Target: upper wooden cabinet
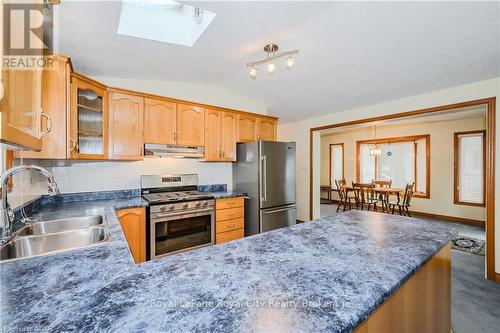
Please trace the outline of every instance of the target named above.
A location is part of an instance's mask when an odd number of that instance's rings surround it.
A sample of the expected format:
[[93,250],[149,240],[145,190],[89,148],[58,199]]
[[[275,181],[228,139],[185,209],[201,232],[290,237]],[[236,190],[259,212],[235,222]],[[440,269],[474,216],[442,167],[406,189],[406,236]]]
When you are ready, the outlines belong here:
[[108,148],[108,113],[107,106],[106,87],[99,83],[93,80],[74,73],[71,76],[71,101],[70,124],[70,139],[69,145],[71,158],[78,159],[106,159]]
[[176,144],[176,140],[177,122],[176,118],[177,112],[177,104],[160,99],[146,98],[144,100],[144,143],[161,144]]
[[220,161],[222,158],[221,133],[222,119],[222,112],[217,110],[209,109],[205,109],[205,156],[204,161]]
[[257,117],[243,114],[238,114],[237,118],[238,132],[238,142],[251,142],[257,140]]
[[217,110],[215,109],[205,109],[205,161],[236,161],[236,155],[237,117],[235,113]]
[[0,103],[1,117],[0,141],[20,148],[40,151],[42,147],[42,141],[40,137],[41,131],[40,127],[41,123],[42,110],[41,103],[42,69],[37,68],[31,69],[2,69],[2,79],[4,86],[4,95]]
[[275,141],[277,136],[277,122],[275,119],[265,118],[258,118],[257,127],[257,137],[259,140],[270,141]]
[[192,105],[182,104],[177,104],[177,144],[185,146],[204,146],[205,128],[205,121],[204,123],[205,115],[204,108]]
[[42,137],[42,148],[40,152],[28,151],[16,151],[14,157],[20,158],[45,159],[66,159],[68,155],[67,134],[67,116],[69,108],[69,98],[70,76],[71,68],[68,57],[57,55],[52,56],[53,67],[44,69],[42,76],[42,89],[41,102],[44,113],[50,117],[50,121],[43,116],[40,128],[47,129],[50,124],[51,131]]
[[236,153],[237,131],[237,116],[234,112],[229,112],[223,111],[221,118],[221,137],[222,161],[236,161]]
[[113,91],[109,91],[109,159],[115,159],[134,160],[142,158],[143,152],[143,122],[144,98],[141,96]]

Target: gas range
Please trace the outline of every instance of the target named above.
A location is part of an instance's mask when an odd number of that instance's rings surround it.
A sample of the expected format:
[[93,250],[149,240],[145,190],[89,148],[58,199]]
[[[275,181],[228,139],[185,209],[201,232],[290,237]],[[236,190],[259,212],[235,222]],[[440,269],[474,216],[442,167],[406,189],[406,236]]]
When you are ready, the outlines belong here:
[[196,174],[185,174],[181,175],[141,176],[141,193],[143,198],[149,202],[148,213],[148,258],[152,259],[186,250],[214,244],[214,231],[215,201],[212,195],[197,190],[198,179]]

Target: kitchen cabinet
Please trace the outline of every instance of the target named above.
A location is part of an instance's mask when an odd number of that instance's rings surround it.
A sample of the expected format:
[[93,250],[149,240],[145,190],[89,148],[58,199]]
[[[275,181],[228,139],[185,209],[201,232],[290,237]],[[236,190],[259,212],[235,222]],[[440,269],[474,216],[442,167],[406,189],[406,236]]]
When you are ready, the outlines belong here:
[[108,111],[107,104],[106,87],[98,82],[75,73],[71,73],[70,132],[70,138],[69,142],[70,152],[71,159],[106,159],[108,148]]
[[136,263],[140,263],[146,261],[146,217],[145,208],[130,208],[116,211],[118,217],[124,234],[135,262]]
[[218,244],[237,239],[244,238],[244,197],[236,197],[234,198],[230,198],[216,199],[215,203],[216,205],[216,244]]
[[68,156],[67,133],[68,135],[67,126],[69,103],[71,66],[68,58],[61,55],[50,55],[53,67],[49,69],[44,69],[42,75],[41,105],[44,112],[49,117],[50,121],[44,117],[42,118],[41,129],[47,129],[50,125],[51,131],[42,137],[41,152],[27,151],[16,151],[14,157],[19,158],[44,159],[66,159]]
[[205,109],[205,161],[236,161],[236,143],[237,125],[236,114],[231,112],[221,111],[214,109]]
[[277,137],[277,122],[275,119],[265,118],[258,118],[257,123],[257,137],[259,140],[270,141],[276,141]]
[[120,160],[135,160],[142,159],[144,142],[143,136],[144,98],[138,95],[123,93],[119,91],[109,91],[109,159]]
[[229,112],[223,111],[221,118],[221,139],[222,157],[222,161],[236,161],[236,153],[237,131],[237,116],[234,112]]
[[152,144],[161,144],[172,145],[176,144],[177,128],[177,104],[165,100],[145,97],[144,102],[144,142]]
[[205,109],[205,154],[204,161],[220,161],[222,158],[221,134],[222,128],[222,112],[217,110],[209,109]]
[[238,114],[237,118],[238,134],[238,142],[251,142],[257,140],[257,118],[254,116],[243,114]]
[[183,146],[204,146],[205,130],[205,113],[204,108],[198,106],[185,104],[177,104],[177,144]]
[[42,68],[37,68],[26,70],[4,69],[2,71],[2,79],[4,86],[4,95],[0,104],[0,116],[1,120],[0,141],[7,144],[23,149],[38,151],[42,149],[41,130],[40,126],[42,114],[41,98],[42,90]]
[[[2,60],[2,68],[0,72],[0,81],[3,85],[3,96],[0,96],[0,142],[24,150],[40,151],[42,147],[41,135],[45,132],[40,127],[43,114],[41,102],[42,86],[42,76],[43,68],[36,66],[29,68],[20,68],[4,66],[4,63],[8,63],[8,59],[11,55],[4,55],[4,48],[0,47],[0,60]],[[41,38],[30,38],[31,59],[43,57],[43,43]],[[14,29],[10,29],[9,39],[11,44],[20,43],[24,44],[25,34],[25,29],[17,27]],[[39,15],[34,15],[31,19],[30,23],[32,27],[37,27],[42,24],[43,18]],[[41,4],[31,4],[31,6],[41,7]]]

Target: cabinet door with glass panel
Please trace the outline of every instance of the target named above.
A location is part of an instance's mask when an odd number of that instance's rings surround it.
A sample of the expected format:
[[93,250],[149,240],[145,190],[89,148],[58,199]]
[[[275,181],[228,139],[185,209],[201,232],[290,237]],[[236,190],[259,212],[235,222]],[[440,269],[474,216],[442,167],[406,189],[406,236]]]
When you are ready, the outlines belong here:
[[77,74],[72,74],[71,81],[71,103],[70,126],[70,139],[69,146],[71,159],[106,159],[108,146],[107,137],[107,100],[105,87],[97,82]]

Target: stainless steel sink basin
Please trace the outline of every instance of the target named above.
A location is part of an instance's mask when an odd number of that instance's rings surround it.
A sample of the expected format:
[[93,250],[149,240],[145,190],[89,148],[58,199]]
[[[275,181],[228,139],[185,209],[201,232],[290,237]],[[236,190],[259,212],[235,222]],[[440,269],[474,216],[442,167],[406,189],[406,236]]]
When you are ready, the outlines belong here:
[[16,236],[20,236],[41,235],[62,232],[73,230],[85,229],[94,226],[98,226],[103,224],[103,217],[100,215],[96,215],[94,216],[78,217],[54,220],[34,223],[27,225],[21,229],[16,233]]
[[32,223],[24,227],[14,234],[12,239],[3,245],[0,249],[0,261],[23,258],[84,247],[101,243],[109,239],[107,227],[105,221],[101,215],[96,215],[92,216],[77,217]]
[[0,261],[23,258],[55,252],[79,248],[100,243],[108,240],[108,233],[106,228],[102,226],[100,227],[92,227],[85,229],[76,230],[54,233],[49,233],[41,235],[23,236],[17,236],[5,244],[0,250]]

